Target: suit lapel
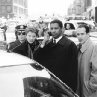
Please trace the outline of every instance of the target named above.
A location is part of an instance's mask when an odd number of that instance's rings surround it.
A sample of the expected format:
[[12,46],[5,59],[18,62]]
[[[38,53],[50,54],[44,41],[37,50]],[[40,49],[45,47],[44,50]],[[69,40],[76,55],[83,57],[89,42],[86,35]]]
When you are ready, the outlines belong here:
[[82,45],[81,52],[84,53],[88,48],[92,42],[89,37],[88,40]]
[[57,45],[53,43],[53,39],[51,39],[48,44],[49,46],[47,47],[51,48]]
[[62,38],[58,41],[57,45],[58,44],[62,46],[68,45],[72,42],[69,42],[69,40],[66,36],[62,36]]

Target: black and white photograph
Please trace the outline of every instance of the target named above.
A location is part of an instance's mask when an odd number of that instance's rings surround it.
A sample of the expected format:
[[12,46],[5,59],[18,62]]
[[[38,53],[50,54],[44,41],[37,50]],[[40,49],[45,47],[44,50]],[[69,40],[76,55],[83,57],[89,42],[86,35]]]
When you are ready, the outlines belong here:
[[97,0],[0,0],[0,97],[97,97]]

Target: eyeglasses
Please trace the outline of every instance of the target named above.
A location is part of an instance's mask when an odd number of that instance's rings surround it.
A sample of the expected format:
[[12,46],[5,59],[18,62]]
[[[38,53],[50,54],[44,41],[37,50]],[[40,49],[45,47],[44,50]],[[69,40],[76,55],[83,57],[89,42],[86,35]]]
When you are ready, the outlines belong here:
[[26,33],[24,32],[20,32],[22,33],[17,33],[17,35],[26,35]]

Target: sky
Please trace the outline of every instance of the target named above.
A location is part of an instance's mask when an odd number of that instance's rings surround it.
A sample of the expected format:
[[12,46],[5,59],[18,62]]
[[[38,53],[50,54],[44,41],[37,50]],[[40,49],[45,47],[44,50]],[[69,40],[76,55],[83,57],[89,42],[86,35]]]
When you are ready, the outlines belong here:
[[74,0],[28,0],[28,12],[29,16],[35,17],[44,16],[46,15],[44,14],[50,15],[57,14],[58,16],[58,14],[63,16],[67,14],[67,10],[69,6],[73,3]]

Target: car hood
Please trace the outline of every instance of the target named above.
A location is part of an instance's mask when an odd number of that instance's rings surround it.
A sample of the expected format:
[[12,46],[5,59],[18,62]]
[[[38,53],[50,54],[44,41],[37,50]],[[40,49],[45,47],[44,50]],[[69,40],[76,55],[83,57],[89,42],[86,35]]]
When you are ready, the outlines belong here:
[[3,50],[0,50],[0,67],[5,66],[15,65],[26,64],[31,63],[35,63],[35,61],[28,58],[19,54],[13,53],[9,53]]

